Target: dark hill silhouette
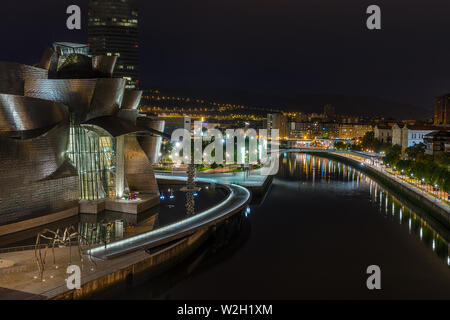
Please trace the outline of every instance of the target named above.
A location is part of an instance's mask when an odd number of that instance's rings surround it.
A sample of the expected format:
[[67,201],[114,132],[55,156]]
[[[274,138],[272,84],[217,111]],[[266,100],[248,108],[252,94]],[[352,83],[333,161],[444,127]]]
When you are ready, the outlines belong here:
[[334,105],[338,114],[342,114],[368,116],[382,116],[386,118],[403,119],[415,119],[424,120],[432,117],[433,106],[423,107],[401,103],[375,97],[349,96],[334,94],[300,94],[292,96],[260,93],[237,89],[210,89],[182,88],[178,89],[168,88],[160,88],[161,92],[172,95],[200,98],[205,100],[218,102],[278,109],[289,111],[311,112],[322,113],[324,104],[330,104]]

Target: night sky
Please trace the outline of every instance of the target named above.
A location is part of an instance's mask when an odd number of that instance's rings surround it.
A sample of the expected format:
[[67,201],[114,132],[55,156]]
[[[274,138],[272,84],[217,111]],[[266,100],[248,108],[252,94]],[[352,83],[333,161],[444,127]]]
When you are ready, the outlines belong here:
[[[213,0],[144,1],[138,1],[141,42],[141,82],[143,86],[175,88],[235,88],[268,93],[286,94],[299,93],[324,93],[379,97],[429,108],[433,103],[433,97],[450,92],[450,2],[446,0],[401,0],[379,1],[351,0]],[[49,0],[31,1],[15,0],[1,3],[0,33],[2,41],[0,59],[31,64],[39,61],[42,51],[54,41],[87,42],[87,0]],[[69,4],[78,4],[83,10],[83,30],[70,32],[65,26],[66,9]],[[371,4],[378,4],[382,10],[382,30],[371,31],[366,28],[366,7]]]

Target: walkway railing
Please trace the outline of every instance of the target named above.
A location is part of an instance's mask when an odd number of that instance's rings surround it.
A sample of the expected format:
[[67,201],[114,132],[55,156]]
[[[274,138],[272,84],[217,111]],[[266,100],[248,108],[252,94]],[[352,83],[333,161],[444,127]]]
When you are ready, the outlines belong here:
[[[245,188],[234,184],[229,185],[224,185],[230,192],[227,198],[215,206],[194,215],[188,218],[154,230],[125,239],[116,241],[103,246],[91,249],[89,253],[97,258],[106,259],[111,258],[141,249],[145,249],[178,239],[182,237],[193,233],[197,230],[211,225],[242,209],[249,203],[251,196],[250,192]],[[157,176],[158,179],[164,179],[186,181],[186,177],[173,177]],[[197,178],[196,181],[203,182],[210,182],[210,179],[204,178]]]

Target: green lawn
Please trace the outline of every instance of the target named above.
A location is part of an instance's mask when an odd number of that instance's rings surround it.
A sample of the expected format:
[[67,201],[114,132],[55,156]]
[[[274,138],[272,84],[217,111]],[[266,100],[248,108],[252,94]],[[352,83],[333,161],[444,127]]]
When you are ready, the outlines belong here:
[[153,170],[158,171],[171,171],[171,167],[160,167],[156,166],[158,167],[153,167]]

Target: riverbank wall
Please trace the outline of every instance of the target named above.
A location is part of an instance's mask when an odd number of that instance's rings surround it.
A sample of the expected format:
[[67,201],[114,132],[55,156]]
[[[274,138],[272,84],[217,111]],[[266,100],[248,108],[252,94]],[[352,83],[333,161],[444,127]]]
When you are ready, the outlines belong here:
[[199,248],[209,237],[212,231],[208,228],[204,228],[191,235],[154,252],[142,251],[135,254],[136,259],[125,266],[119,267],[111,266],[115,270],[106,271],[104,275],[89,280],[83,283],[80,289],[73,289],[49,298],[53,300],[65,300],[88,299],[109,289],[118,290],[131,286],[144,280],[155,276],[174,266],[184,260]]

